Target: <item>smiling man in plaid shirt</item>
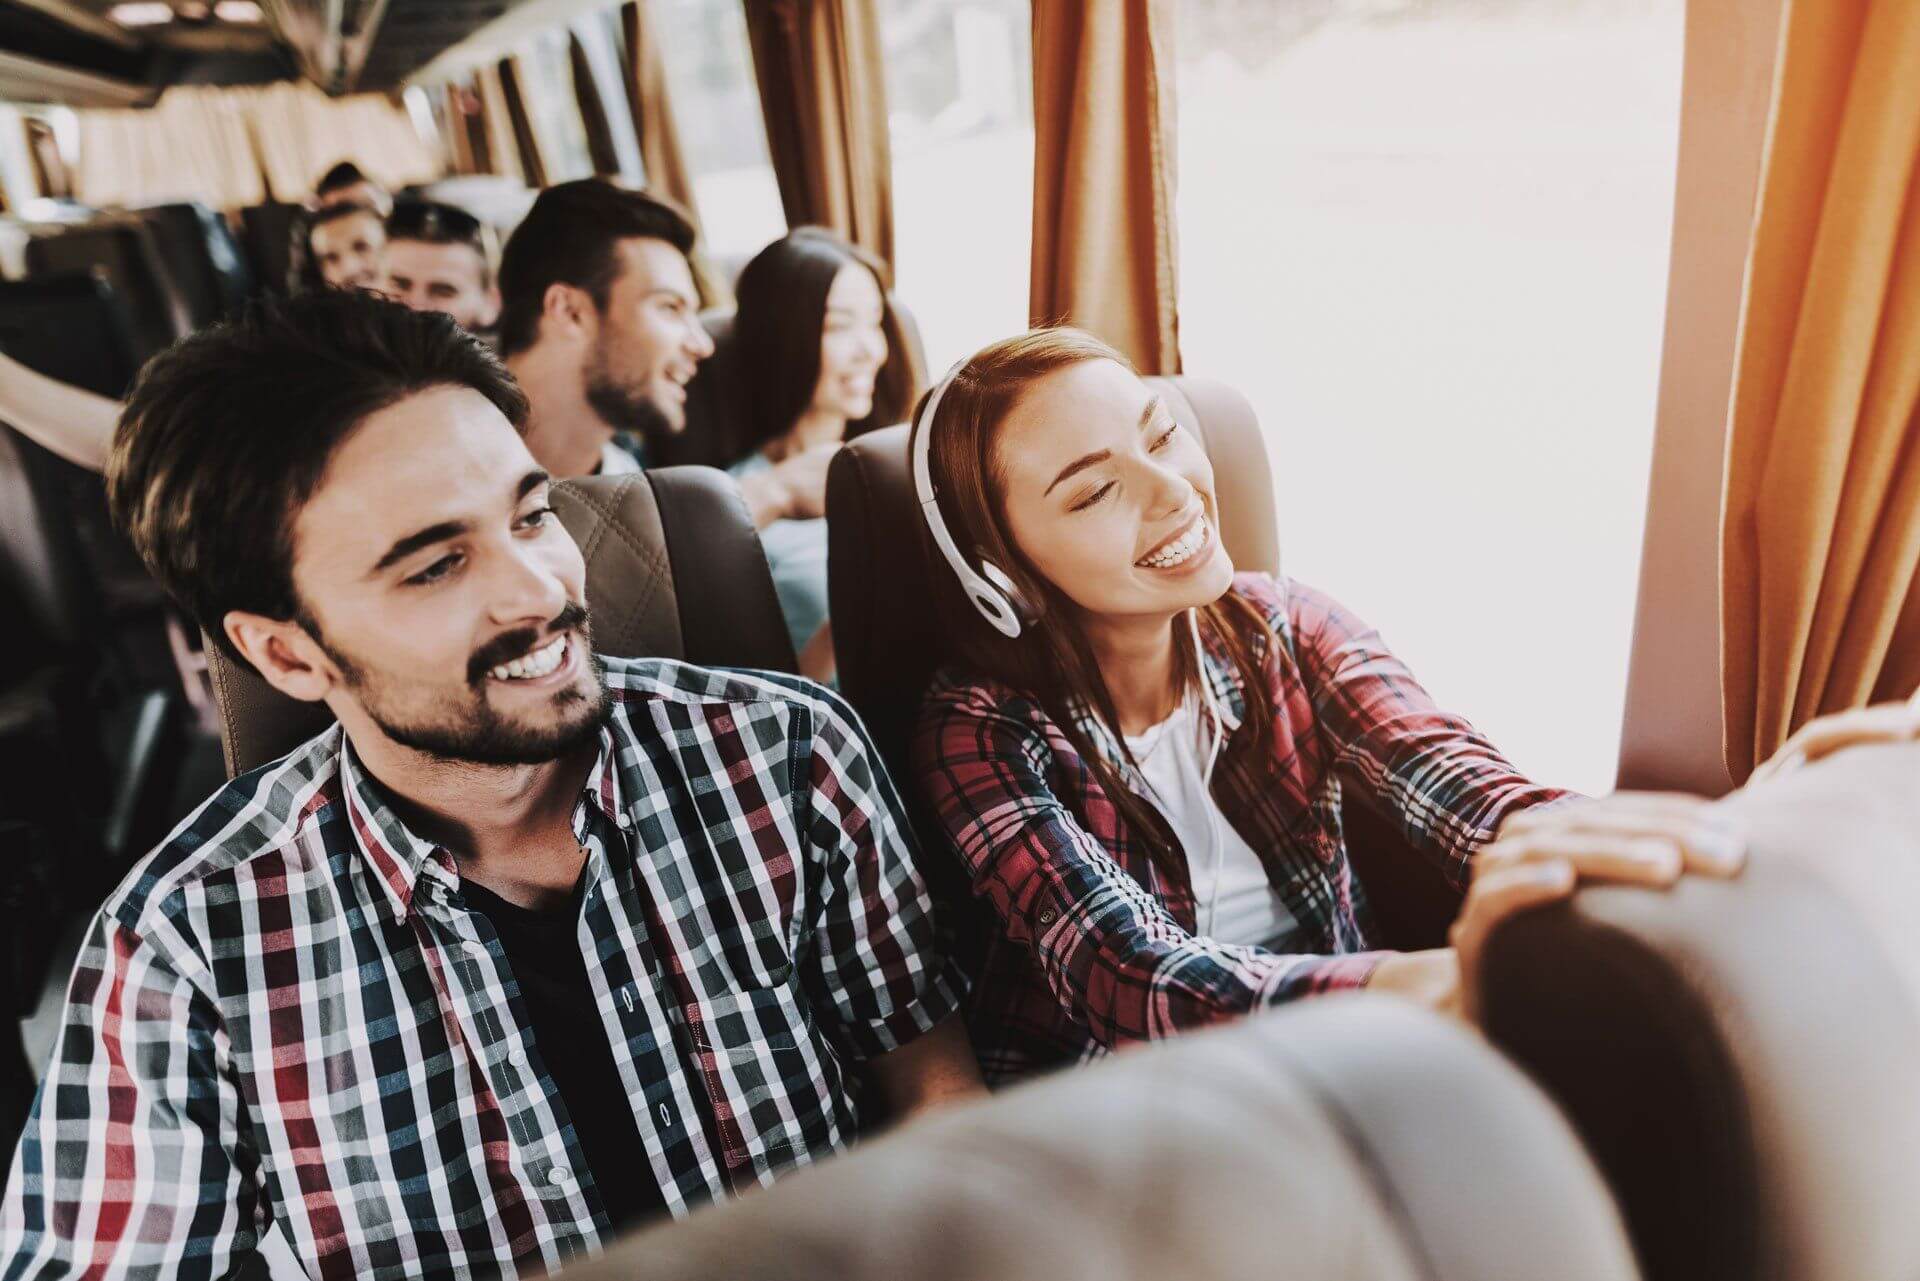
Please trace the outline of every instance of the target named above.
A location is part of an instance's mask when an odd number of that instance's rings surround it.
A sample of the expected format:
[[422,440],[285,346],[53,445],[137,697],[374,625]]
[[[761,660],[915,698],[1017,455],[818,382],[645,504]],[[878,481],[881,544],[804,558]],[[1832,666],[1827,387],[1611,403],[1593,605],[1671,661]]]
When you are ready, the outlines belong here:
[[506,371],[449,321],[366,295],[322,294],[186,340],[145,371],[116,439],[109,480],[115,510],[157,576],[227,648],[287,695],[326,702],[340,724],[290,754],[225,786],[132,873],[98,913],[75,969],[57,1049],[12,1166],[0,1219],[0,1275],[219,1276],[240,1265],[275,1223],[315,1276],[515,1275],[592,1252],[617,1227],[748,1189],[847,1145],[860,1123],[849,1081],[866,1075],[898,1115],[980,1089],[898,802],[855,718],[830,692],[795,678],[594,657],[588,643],[582,557],[547,507],[547,479],[520,442],[526,404]]

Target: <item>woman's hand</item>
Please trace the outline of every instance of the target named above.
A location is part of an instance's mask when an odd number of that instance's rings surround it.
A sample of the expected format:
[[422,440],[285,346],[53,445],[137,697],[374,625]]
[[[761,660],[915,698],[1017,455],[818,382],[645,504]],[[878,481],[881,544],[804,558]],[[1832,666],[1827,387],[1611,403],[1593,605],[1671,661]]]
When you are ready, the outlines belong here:
[[1449,938],[1458,956],[1461,987],[1460,1010],[1469,1021],[1479,1023],[1477,1000],[1479,967],[1486,941],[1498,925],[1518,913],[1568,897],[1579,883],[1606,883],[1666,888],[1688,873],[1724,878],[1736,874],[1745,862],[1745,836],[1730,813],[1702,799],[1674,794],[1622,793],[1603,799],[1516,813],[1502,825],[1497,839],[1477,853],[1472,884]]
[[1799,767],[1855,745],[1920,740],[1920,691],[1905,703],[1891,703],[1845,711],[1816,719],[1798,730],[1781,749],[1750,776],[1746,786],[1760,786]]

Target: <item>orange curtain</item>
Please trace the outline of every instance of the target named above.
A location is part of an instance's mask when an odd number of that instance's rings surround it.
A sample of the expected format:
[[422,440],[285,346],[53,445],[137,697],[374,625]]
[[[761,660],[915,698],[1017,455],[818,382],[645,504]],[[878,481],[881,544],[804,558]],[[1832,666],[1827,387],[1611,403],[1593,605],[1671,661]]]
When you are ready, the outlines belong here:
[[826,225],[890,264],[893,254],[890,146],[878,19],[873,0],[743,0],[770,155],[789,226]]
[[1740,781],[1804,722],[1823,712],[1909,695],[1920,680],[1920,418],[1920,16],[1913,0],[1791,0],[1748,269],[1729,441],[1722,537],[1723,689],[1728,767]]
[[682,151],[671,108],[662,53],[643,0],[629,0],[620,10],[625,53],[622,62],[630,109],[638,137],[648,191],[674,201],[698,224],[697,209],[690,171]]
[[1068,323],[1090,330],[1128,355],[1145,374],[1172,374],[1180,372],[1175,295],[1173,32],[1172,0],[1106,0],[1085,4],[1056,0],[1035,0],[1032,7],[1035,170],[1029,319],[1036,325]]
[[498,75],[501,92],[525,183],[530,188],[544,188],[548,182],[532,118],[530,102],[523,83],[524,69],[518,55],[511,55],[498,62]]

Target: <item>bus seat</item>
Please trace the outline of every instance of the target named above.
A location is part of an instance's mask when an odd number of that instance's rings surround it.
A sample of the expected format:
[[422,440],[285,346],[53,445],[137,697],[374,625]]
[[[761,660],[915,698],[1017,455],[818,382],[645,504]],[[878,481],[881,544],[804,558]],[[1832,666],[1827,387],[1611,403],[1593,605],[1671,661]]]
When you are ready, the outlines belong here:
[[31,277],[54,273],[101,270],[115,293],[123,299],[133,323],[136,362],[141,363],[191,329],[190,318],[174,287],[151,228],[134,215],[108,215],[82,225],[60,228],[47,234],[37,234],[27,247],[26,258]]
[[1582,889],[1567,906],[1517,917],[1490,939],[1482,988],[1488,1035],[1557,1099],[1612,1185],[1649,1280],[1889,1281],[1920,1275],[1920,1221],[1900,1208],[1920,1176],[1920,931],[1920,745],[1855,748],[1733,800],[1750,831],[1749,864],[1738,880],[1689,879],[1664,894],[1616,887]]
[[297,242],[304,232],[309,215],[299,204],[270,202],[244,208],[241,212],[242,237],[253,274],[265,291],[283,296],[296,291],[304,284],[298,268],[305,263],[305,255],[295,253]]
[[[702,664],[794,671],[796,663],[756,530],[731,479],[711,469],[686,467],[567,481],[554,488],[554,507],[585,555],[595,651],[622,657],[660,656]],[[325,728],[331,719],[323,705],[294,701],[270,687],[250,665],[235,662],[210,640],[206,646],[228,772],[234,776],[279,757]]]
[[1285,1277],[1380,1281],[1481,1281],[1540,1277],[1563,1281],[1630,1281],[1638,1275],[1614,1206],[1570,1130],[1536,1088],[1464,1027],[1386,997],[1350,994],[1316,1000],[1154,1046],[929,1115],[746,1198],[642,1231],[595,1260],[561,1270],[562,1281],[658,1276],[693,1281],[772,1276],[794,1281],[1142,1281]]
[[194,201],[148,207],[139,211],[140,218],[152,229],[159,252],[186,308],[191,325],[196,329],[221,319],[236,310],[253,293],[252,275],[226,222],[212,210]]
[[[738,347],[733,340],[733,308],[709,308],[700,317],[714,343],[714,353],[702,363],[687,388],[686,430],[651,444],[663,464],[693,464],[726,467],[739,460],[748,449],[747,388],[751,372],[742,368]],[[925,361],[919,328],[913,314],[896,296],[888,295],[900,331],[899,336],[915,369],[924,369]],[[901,418],[911,412],[911,405],[899,409]]]
[[123,296],[113,290],[104,271],[58,272],[18,281],[0,281],[0,351],[37,372],[113,399],[123,398],[139,368],[132,319]]

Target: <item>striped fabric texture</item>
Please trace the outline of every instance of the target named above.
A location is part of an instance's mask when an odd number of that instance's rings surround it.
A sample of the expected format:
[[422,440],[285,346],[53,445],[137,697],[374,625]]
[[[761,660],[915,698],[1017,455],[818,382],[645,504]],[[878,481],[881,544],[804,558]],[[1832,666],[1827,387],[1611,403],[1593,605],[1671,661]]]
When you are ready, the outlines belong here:
[[[1260,645],[1263,687],[1249,691],[1216,636],[1206,636],[1205,673],[1229,729],[1211,789],[1229,823],[1257,853],[1298,925],[1305,952],[1284,954],[1196,937],[1196,899],[1183,852],[1163,821],[1159,837],[1178,853],[1170,866],[1156,865],[1141,834],[1129,829],[1072,743],[1031,695],[993,682],[943,676],[924,707],[912,750],[916,779],[994,925],[969,1002],[969,1027],[988,1082],[996,1084],[1309,994],[1364,985],[1378,963],[1365,897],[1347,856],[1341,816],[1343,784],[1356,787],[1457,885],[1466,886],[1471,859],[1509,813],[1568,795],[1527,781],[1467,721],[1440,710],[1376,633],[1318,590],[1262,574],[1240,574],[1232,588],[1264,615],[1278,643]],[[1098,717],[1080,705],[1077,725],[1138,796],[1151,798],[1150,788]],[[1276,730],[1268,753],[1256,755],[1241,728],[1250,696],[1270,700]]]
[[[62,1032],[10,1174],[0,1221],[0,1276],[216,1277],[237,1266],[276,1221],[313,1275],[325,1277],[509,1276],[554,1267],[598,1248],[608,1223],[492,926],[464,907],[454,858],[410,833],[335,727],[281,760],[227,784],[136,869],[99,912],[75,968]],[[604,658],[615,707],[572,823],[588,858],[579,934],[621,1074],[632,1097],[648,1163],[675,1215],[846,1147],[860,1124],[848,1078],[862,1060],[909,1042],[958,1008],[959,994],[897,799],[853,714],[832,693],[799,678]]]

